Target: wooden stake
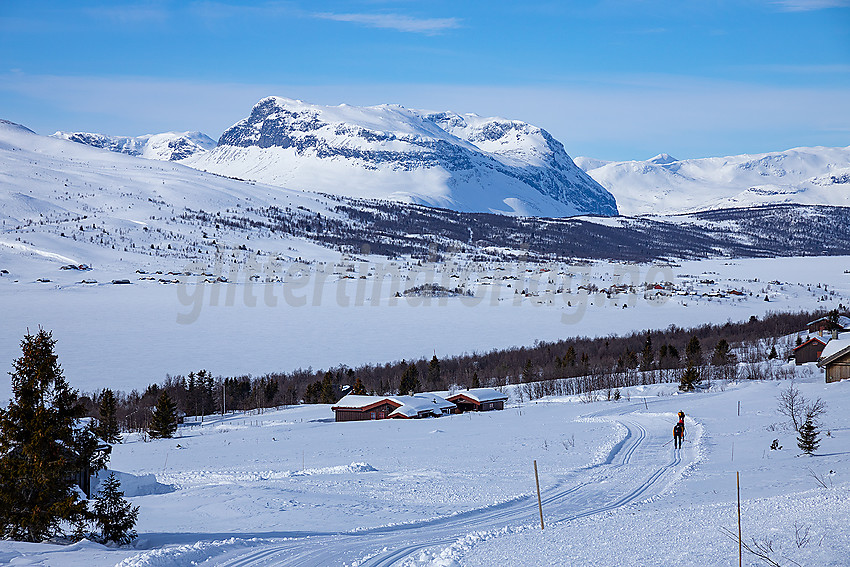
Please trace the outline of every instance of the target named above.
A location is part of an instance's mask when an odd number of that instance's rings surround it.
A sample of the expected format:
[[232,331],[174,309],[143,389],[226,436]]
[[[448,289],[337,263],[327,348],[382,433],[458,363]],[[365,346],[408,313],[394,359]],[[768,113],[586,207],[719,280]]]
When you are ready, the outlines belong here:
[[648,407],[646,398],[644,398],[645,406],[645,407],[648,411]]
[[739,400],[737,403],[737,414],[740,418],[740,410],[741,404]]
[[538,501],[539,511],[541,526],[541,530],[545,529],[544,528],[544,522],[542,508],[542,504],[538,473],[537,464],[536,460],[534,460],[534,465],[535,477],[537,489]]
[[741,514],[740,485],[739,472],[736,470],[737,497],[738,522],[739,548],[739,567],[742,567],[742,535]]

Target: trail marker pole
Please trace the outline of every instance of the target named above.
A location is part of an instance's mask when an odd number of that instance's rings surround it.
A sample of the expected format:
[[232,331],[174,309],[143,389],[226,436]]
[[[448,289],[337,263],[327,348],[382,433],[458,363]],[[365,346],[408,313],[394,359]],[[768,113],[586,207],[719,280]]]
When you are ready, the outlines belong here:
[[648,411],[648,406],[646,398],[644,398],[645,406],[645,407]]
[[739,558],[739,567],[742,567],[742,537],[741,514],[740,487],[739,471],[736,471],[737,497],[738,526]]
[[738,417],[740,417],[740,413],[741,403],[739,400],[737,403],[737,413]]
[[537,489],[538,501],[539,511],[541,526],[541,530],[545,529],[544,528],[544,522],[542,508],[542,504],[538,473],[537,465],[537,461],[534,459],[534,465],[535,477]]

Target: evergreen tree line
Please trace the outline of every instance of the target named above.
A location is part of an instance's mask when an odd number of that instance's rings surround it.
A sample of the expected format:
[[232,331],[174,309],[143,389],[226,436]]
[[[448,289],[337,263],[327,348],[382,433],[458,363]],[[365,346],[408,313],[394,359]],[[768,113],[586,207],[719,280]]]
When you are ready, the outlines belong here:
[[[777,338],[804,329],[807,322],[822,316],[826,312],[799,312],[795,313],[771,313],[762,318],[753,316],[746,322],[709,325],[686,329],[672,325],[665,329],[598,338],[580,337],[485,353],[397,362],[351,368],[344,366],[318,371],[300,369],[289,373],[272,373],[261,376],[215,377],[207,370],[191,372],[185,376],[170,376],[160,385],[152,384],[143,392],[120,393],[104,390],[83,398],[90,416],[103,420],[100,409],[104,396],[114,397],[114,420],[122,431],[150,431],[155,409],[164,393],[173,404],[177,421],[184,415],[203,416],[228,410],[242,411],[306,403],[334,403],[347,393],[382,395],[406,394],[412,391],[446,390],[452,387],[499,387],[509,384],[539,384],[523,388],[528,399],[554,394],[580,394],[588,391],[657,382],[680,382],[686,391],[704,380],[736,377],[735,362],[755,363],[766,359],[778,348],[777,356],[786,358],[794,344],[781,344]],[[757,379],[768,378],[758,364],[751,364],[743,377]]]

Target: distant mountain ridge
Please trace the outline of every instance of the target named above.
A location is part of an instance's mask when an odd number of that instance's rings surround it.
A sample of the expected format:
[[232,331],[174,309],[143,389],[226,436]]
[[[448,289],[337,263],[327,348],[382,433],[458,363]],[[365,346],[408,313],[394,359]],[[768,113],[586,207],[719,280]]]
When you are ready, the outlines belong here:
[[237,251],[243,252],[245,262],[327,262],[372,255],[410,262],[449,255],[484,261],[570,261],[601,258],[637,262],[714,256],[743,257],[850,254],[850,207],[774,205],[678,215],[624,217],[520,218],[508,215],[444,210],[408,203],[327,196],[211,175],[177,163],[148,161],[56,138],[41,136],[19,125],[0,121],[0,220],[4,228],[0,240],[0,266],[20,279],[24,265],[87,265],[127,275],[137,269],[160,274],[143,276],[163,284],[174,282],[167,272],[182,272],[189,263],[210,271]]
[[679,160],[664,153],[645,161],[607,162],[591,158],[577,157],[574,162],[615,196],[621,213],[628,215],[653,213],[669,214],[734,207],[748,207],[772,204],[850,205],[850,146],[843,148],[816,147],[791,149],[785,151],[710,158]]
[[103,134],[82,132],[67,132],[57,131],[52,137],[69,140],[91,146],[129,155],[165,161],[179,161],[215,148],[216,142],[201,132],[169,132],[158,134],[152,134],[136,137],[108,136]]
[[436,113],[408,109],[395,105],[367,107],[314,105],[280,97],[267,97],[255,104],[250,115],[224,132],[214,150],[185,160],[186,165],[219,174],[292,188],[358,198],[379,198],[471,212],[486,212],[557,217],[588,213],[606,215],[617,215],[615,198],[575,165],[560,143],[544,130],[519,121],[442,112]]

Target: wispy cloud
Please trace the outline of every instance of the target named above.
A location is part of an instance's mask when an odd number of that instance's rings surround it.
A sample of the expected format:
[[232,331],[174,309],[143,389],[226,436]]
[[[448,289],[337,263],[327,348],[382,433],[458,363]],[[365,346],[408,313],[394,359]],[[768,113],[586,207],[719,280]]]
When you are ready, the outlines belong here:
[[392,29],[397,31],[435,35],[450,29],[460,28],[460,20],[456,18],[417,18],[405,15],[395,14],[362,14],[352,13],[342,14],[325,12],[313,14],[316,18],[338,21],[355,23],[366,26],[387,29]]
[[779,6],[785,11],[811,11],[832,8],[850,7],[850,0],[776,0],[772,3]]

